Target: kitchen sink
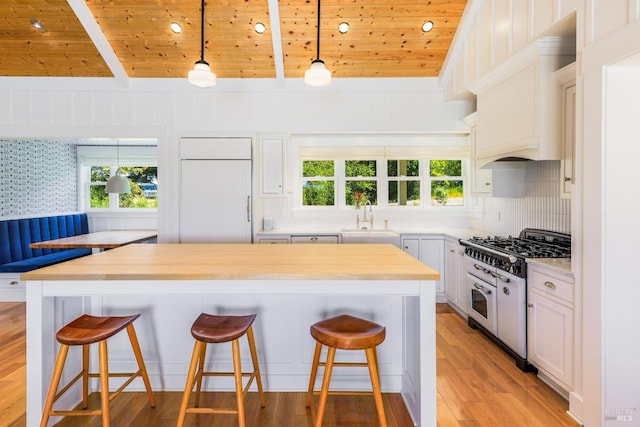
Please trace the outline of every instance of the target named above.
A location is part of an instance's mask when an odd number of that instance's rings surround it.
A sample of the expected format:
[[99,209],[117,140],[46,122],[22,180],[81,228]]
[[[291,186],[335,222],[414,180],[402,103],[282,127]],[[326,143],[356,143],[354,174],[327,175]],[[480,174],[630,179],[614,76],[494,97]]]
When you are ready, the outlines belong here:
[[384,229],[342,229],[342,243],[350,244],[351,243],[388,243],[396,245],[394,246],[400,247],[400,234],[392,230]]

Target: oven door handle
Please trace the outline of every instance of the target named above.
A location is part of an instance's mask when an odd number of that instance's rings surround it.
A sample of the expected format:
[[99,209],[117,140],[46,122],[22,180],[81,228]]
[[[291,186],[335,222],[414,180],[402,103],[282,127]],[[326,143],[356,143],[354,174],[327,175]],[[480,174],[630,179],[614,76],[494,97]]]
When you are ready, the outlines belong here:
[[500,280],[505,283],[509,283],[510,281],[510,279],[496,272],[490,272],[491,276]]
[[486,294],[487,295],[491,294],[491,290],[483,286],[476,283],[474,283],[474,287],[479,290]]
[[490,270],[484,267],[474,263],[473,265],[475,269],[483,272],[487,274],[493,274]]

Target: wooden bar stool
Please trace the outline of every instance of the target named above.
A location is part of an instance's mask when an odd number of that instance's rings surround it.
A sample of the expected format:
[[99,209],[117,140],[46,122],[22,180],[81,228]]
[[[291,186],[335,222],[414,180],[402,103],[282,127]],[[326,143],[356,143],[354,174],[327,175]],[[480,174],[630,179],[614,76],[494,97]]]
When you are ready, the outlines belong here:
[[[324,366],[324,372],[315,422],[315,427],[321,427],[327,399],[332,370],[334,366],[353,366],[368,367],[380,426],[387,427],[380,387],[377,364],[376,347],[384,341],[386,333],[385,327],[369,321],[348,315],[341,315],[317,322],[310,327],[311,334],[316,342],[306,402],[306,406],[310,408],[318,366]],[[365,350],[367,363],[334,362],[336,349],[351,350]],[[320,356],[323,344],[328,347],[326,362],[319,362]],[[356,392],[333,392],[330,394],[356,394]]]
[[[110,426],[109,417],[109,402],[122,392],[135,378],[142,377],[151,407],[156,407],[147,373],[132,322],[138,318],[139,314],[122,317],[99,317],[84,314],[60,329],[56,334],[56,338],[60,346],[55,362],[51,381],[45,402],[40,427],[46,427],[50,416],[102,416],[102,427]],[[133,373],[108,373],[107,339],[113,336],[126,328],[139,369]],[[78,346],[82,345],[82,371],[58,392],[57,391],[68,352],[70,346]],[[72,410],[53,410],[52,406],[71,386],[82,378],[82,409]],[[88,386],[88,379],[99,377],[100,387],[101,409],[97,410],[87,410]],[[99,373],[89,373],[89,344],[98,343],[99,365]],[[114,392],[109,394],[109,377],[125,377],[128,379]]]
[[[265,407],[265,403],[252,326],[256,316],[255,314],[244,316],[231,316],[211,315],[202,313],[192,325],[191,332],[196,341],[195,342],[178,418],[177,427],[183,426],[186,413],[215,414],[237,414],[239,426],[245,427],[244,398],[252,382],[256,380],[261,406]],[[236,400],[237,404],[236,409],[218,408],[199,408],[199,404],[202,380],[202,376],[233,376],[235,380]],[[207,343],[223,343],[231,341],[234,372],[210,372],[204,371]],[[243,373],[241,368],[239,340],[246,333],[253,365],[253,372]],[[188,407],[188,401],[195,382],[196,384],[195,402],[193,407]],[[245,388],[242,387],[242,376],[249,378]]]

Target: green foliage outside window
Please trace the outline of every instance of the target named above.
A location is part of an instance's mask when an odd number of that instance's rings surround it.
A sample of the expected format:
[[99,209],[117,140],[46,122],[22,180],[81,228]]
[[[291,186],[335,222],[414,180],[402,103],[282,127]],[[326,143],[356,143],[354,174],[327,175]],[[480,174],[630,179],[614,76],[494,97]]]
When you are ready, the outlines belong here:
[[[128,179],[130,183],[130,193],[120,194],[118,205],[121,208],[157,208],[158,204],[156,183],[157,181],[157,167],[143,166],[145,167],[127,167],[120,167],[120,174]],[[106,191],[106,183],[111,175],[111,167],[107,166],[92,166],[90,170],[90,177],[91,183],[89,189],[89,195],[90,199],[89,204],[89,208],[109,208],[109,195]],[[155,192],[143,191],[141,185],[152,184],[156,190]]]
[[[440,205],[459,206],[463,205],[463,181],[461,180],[462,170],[462,160],[430,160],[430,177],[439,179],[432,179],[431,184],[431,195],[432,205]],[[455,179],[446,179],[448,178],[457,178]]]
[[[335,206],[335,194],[334,181],[331,179],[321,180],[323,179],[311,179],[303,181],[302,186],[302,202],[303,206]],[[302,161],[303,169],[302,177],[313,178],[329,178],[334,177],[334,161],[330,160],[321,160],[317,161]]]

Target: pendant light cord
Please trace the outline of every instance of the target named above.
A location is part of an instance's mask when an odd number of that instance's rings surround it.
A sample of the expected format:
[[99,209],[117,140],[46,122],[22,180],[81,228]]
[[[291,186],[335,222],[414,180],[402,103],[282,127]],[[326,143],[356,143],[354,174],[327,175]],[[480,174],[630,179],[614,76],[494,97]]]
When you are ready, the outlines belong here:
[[318,0],[317,21],[317,57],[316,59],[320,60],[320,16],[321,0]]
[[201,61],[204,61],[204,35],[205,15],[205,0],[202,0],[201,5]]

